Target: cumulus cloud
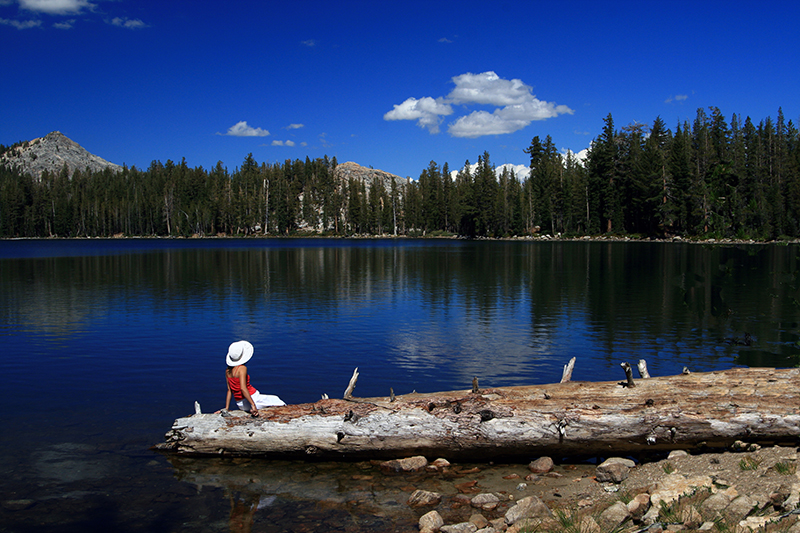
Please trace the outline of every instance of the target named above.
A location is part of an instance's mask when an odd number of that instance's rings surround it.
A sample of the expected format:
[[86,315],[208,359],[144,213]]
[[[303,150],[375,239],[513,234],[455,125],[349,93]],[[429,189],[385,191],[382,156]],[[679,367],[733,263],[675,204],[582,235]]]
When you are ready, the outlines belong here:
[[447,97],[455,104],[466,103],[486,104],[498,106],[504,106],[523,103],[529,98],[532,88],[518,79],[509,80],[501,79],[493,70],[478,74],[468,73],[453,77],[452,80],[456,86]]
[[560,114],[573,114],[572,110],[566,106],[557,106],[553,103],[540,101],[532,96],[528,101],[518,104],[509,105],[497,109],[491,113],[484,111],[476,111],[466,116],[460,118],[448,127],[448,132],[455,137],[475,138],[486,135],[495,135],[512,133],[526,127],[533,121],[556,117]]
[[286,146],[291,147],[295,146],[295,142],[290,140],[283,141],[281,140],[273,140],[271,144],[273,146]]
[[0,24],[14,27],[19,30],[29,29],[41,26],[41,21],[28,20],[26,21],[20,21],[0,18]]
[[579,165],[584,166],[587,159],[588,158],[589,148],[586,148],[576,153],[569,149],[562,149],[562,154],[565,158],[570,154]]
[[248,125],[246,121],[242,121],[230,127],[226,133],[221,135],[241,137],[261,137],[270,135],[269,131],[259,128],[255,128]]
[[86,0],[20,0],[20,7],[25,10],[54,15],[61,15],[78,13],[85,8],[92,10],[95,6]]
[[495,111],[478,110],[459,118],[448,126],[448,133],[454,137],[474,138],[486,135],[495,135],[511,133],[526,127],[533,121],[556,117],[560,114],[571,114],[575,112],[567,106],[539,100],[532,93],[532,87],[517,79],[508,80],[501,78],[492,70],[478,74],[466,73],[451,78],[456,87],[444,98],[425,97],[420,99],[410,98],[384,115],[384,120],[417,120],[420,127],[425,127],[432,133],[438,133],[442,117],[453,113],[452,105],[487,105],[496,107]]
[[125,17],[116,17],[110,20],[110,24],[121,27],[129,29],[138,29],[148,27],[145,23],[139,19],[129,19]]
[[529,166],[520,164],[515,165],[513,164],[504,164],[496,168],[497,172],[495,173],[499,176],[501,175],[504,168],[508,168],[508,170],[514,172],[518,180],[522,181],[526,180],[530,175],[530,170]]
[[300,123],[292,123],[294,124],[290,124],[286,129],[299,129],[304,127],[304,124]]
[[419,127],[426,128],[432,133],[438,133],[440,124],[442,119],[439,117],[450,115],[453,111],[451,106],[440,99],[435,99],[431,97],[424,97],[418,100],[412,97],[399,104],[393,106],[393,110],[388,112],[384,116],[384,120],[416,120]]

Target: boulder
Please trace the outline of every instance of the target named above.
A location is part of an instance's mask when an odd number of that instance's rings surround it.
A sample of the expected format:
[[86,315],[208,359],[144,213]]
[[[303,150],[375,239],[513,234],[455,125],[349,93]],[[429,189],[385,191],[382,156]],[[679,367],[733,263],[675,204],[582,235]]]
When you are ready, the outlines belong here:
[[425,490],[415,490],[410,496],[408,502],[408,506],[415,507],[434,506],[439,504],[442,498],[441,494]]
[[485,510],[494,510],[498,505],[500,500],[496,495],[489,493],[481,493],[472,498],[470,502],[473,507]]
[[423,515],[419,520],[419,528],[421,533],[433,533],[439,531],[444,524],[444,520],[437,511],[433,510]]
[[476,513],[470,516],[469,522],[473,524],[477,527],[479,531],[490,526],[489,522],[481,513]]
[[598,482],[610,482],[619,484],[627,478],[631,468],[620,462],[613,462],[611,463],[605,462],[596,468],[596,478]]
[[551,471],[554,467],[554,461],[549,457],[541,457],[529,463],[529,469],[532,473],[537,474],[544,474]]
[[669,453],[668,458],[668,460],[671,460],[687,456],[689,455],[687,451],[683,450],[673,450]]
[[757,505],[753,499],[746,495],[741,495],[732,500],[730,504],[724,507],[726,515],[730,516],[737,521],[744,519]]
[[422,456],[416,456],[412,457],[385,461],[380,464],[380,468],[385,472],[416,472],[425,469],[428,463],[426,458]]
[[650,494],[642,493],[635,496],[627,505],[628,511],[632,518],[637,521],[640,521],[649,508],[650,498]]
[[474,533],[477,531],[477,527],[473,524],[469,522],[463,522],[458,524],[442,526],[439,530],[443,533]]
[[512,525],[524,519],[532,518],[551,517],[551,510],[536,496],[529,496],[516,501],[518,502],[505,513],[505,520],[508,525]]
[[603,530],[607,530],[609,531],[615,528],[630,517],[630,514],[626,504],[620,501],[618,501],[603,511],[600,516],[599,524],[603,526]]
[[722,493],[717,493],[712,495],[702,502],[701,507],[705,512],[712,514],[719,513],[727,508],[731,502],[731,498],[728,494]]
[[688,479],[681,474],[673,473],[654,484],[650,491],[650,502],[652,507],[658,510],[662,501],[668,505],[678,500],[681,496],[690,494],[701,488],[711,488],[713,484],[710,476],[698,476]]

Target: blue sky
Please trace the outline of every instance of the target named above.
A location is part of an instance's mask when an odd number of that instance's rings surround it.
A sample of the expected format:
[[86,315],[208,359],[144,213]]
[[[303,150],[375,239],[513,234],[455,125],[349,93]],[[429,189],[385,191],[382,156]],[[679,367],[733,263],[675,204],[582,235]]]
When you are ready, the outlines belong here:
[[800,38],[797,34],[800,6],[797,2],[726,2],[708,1],[636,2],[436,1],[372,2],[264,1],[0,0],[0,41],[2,52],[0,143],[8,145],[59,130],[90,151],[114,163],[147,168],[152,161],[170,159],[209,169],[219,161],[233,171],[251,151],[259,163],[331,156],[416,179],[431,160],[457,169],[487,151],[493,164],[529,165],[525,149],[533,137],[551,135],[559,150],[583,151],[601,131],[604,117],[611,113],[618,128],[633,122],[651,123],[659,115],[672,130],[679,121],[694,120],[697,108],[719,107],[728,122],[734,112],[757,122],[782,110],[787,119],[800,124]]

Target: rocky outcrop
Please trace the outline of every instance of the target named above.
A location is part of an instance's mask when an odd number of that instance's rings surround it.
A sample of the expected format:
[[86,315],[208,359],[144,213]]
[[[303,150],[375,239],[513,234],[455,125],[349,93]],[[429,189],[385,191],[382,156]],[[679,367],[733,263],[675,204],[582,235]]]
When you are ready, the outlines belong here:
[[107,161],[89,152],[60,132],[54,131],[44,137],[36,139],[13,146],[0,155],[0,164],[10,168],[16,168],[19,172],[29,174],[38,179],[46,171],[52,174],[60,173],[66,164],[70,177],[77,170],[83,171],[88,168],[91,172],[99,172],[108,168],[115,172],[121,171],[122,167]]
[[380,182],[387,192],[391,191],[392,183],[394,181],[398,190],[407,183],[408,180],[399,176],[380,170],[364,167],[354,162],[347,162],[337,165],[334,171],[334,176],[346,184],[349,179],[354,179],[365,184],[365,188],[369,191],[373,183]]

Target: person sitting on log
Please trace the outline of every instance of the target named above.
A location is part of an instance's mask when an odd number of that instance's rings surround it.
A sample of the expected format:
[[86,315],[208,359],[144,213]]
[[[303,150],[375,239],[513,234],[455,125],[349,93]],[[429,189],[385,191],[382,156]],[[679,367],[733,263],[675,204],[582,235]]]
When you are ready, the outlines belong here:
[[250,384],[250,378],[245,364],[253,357],[254,347],[250,342],[242,340],[235,342],[230,345],[226,359],[227,368],[225,374],[226,378],[227,390],[225,405],[225,411],[229,408],[232,396],[240,410],[247,410],[246,406],[250,407],[249,411],[254,418],[260,415],[258,409],[270,406],[281,406],[286,404],[278,396],[262,394]]

